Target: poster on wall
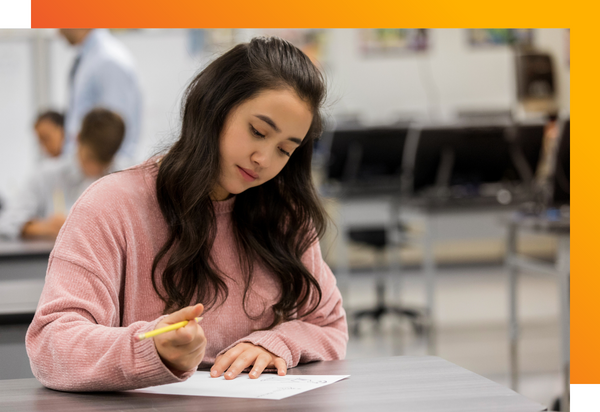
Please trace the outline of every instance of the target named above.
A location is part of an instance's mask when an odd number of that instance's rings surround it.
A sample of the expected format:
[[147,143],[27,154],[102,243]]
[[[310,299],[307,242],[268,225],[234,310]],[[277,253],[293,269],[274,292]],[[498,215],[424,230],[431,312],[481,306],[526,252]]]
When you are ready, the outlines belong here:
[[359,43],[361,52],[364,57],[395,56],[400,56],[408,53],[423,52],[429,48],[429,33],[427,29],[364,29],[360,30]]
[[533,29],[468,29],[468,41],[471,47],[485,47],[507,45],[515,45],[521,47],[529,47],[533,45]]
[[326,49],[328,38],[328,32],[324,29],[266,29],[260,31],[260,34],[267,36],[275,36],[280,37],[290,42],[304,52],[317,66],[321,66],[327,59],[327,54]]
[[188,50],[191,55],[197,55],[203,53],[222,53],[228,50],[237,44],[236,33],[236,29],[188,29]]

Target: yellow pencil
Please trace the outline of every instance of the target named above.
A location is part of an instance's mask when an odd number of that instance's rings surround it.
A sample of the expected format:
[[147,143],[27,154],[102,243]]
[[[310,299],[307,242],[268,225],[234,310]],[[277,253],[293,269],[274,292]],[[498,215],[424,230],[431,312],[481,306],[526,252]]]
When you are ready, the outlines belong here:
[[[135,340],[140,341],[149,338],[171,331],[178,329],[187,325],[189,321],[185,319],[185,321],[180,322],[161,328],[148,332],[139,334],[135,336]],[[201,321],[204,317],[196,317],[195,320],[197,322]]]

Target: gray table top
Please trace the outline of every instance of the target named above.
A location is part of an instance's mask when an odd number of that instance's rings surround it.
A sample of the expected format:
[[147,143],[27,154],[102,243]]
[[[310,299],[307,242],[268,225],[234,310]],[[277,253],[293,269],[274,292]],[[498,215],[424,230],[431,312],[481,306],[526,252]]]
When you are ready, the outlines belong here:
[[136,393],[66,393],[46,389],[34,379],[6,380],[0,382],[0,410],[16,412],[46,411],[50,412],[131,411],[158,411],[163,412],[204,411],[360,411],[461,412],[542,411],[545,407],[496,383],[438,357],[411,357],[407,356],[346,361],[320,362],[304,365],[290,370],[288,374],[316,374],[327,375],[350,374],[350,378],[330,385],[281,400],[265,400],[185,396],[155,395]]
[[30,256],[33,255],[49,255],[52,250],[54,245],[54,241],[38,240],[32,240],[28,241],[24,240],[19,240],[9,241],[0,239],[0,258],[5,257]]
[[570,218],[550,219],[540,216],[530,216],[517,214],[510,217],[509,224],[516,226],[519,229],[523,229],[535,232],[552,233],[560,235],[570,235]]

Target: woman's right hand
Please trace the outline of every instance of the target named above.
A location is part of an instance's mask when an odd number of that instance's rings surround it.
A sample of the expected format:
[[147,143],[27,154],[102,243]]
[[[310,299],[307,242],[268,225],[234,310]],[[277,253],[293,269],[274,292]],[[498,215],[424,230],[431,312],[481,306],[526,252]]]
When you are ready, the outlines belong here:
[[202,314],[204,308],[202,304],[198,304],[184,308],[167,316],[156,325],[157,329],[186,320],[189,320],[188,324],[181,328],[153,337],[155,346],[160,357],[165,365],[175,372],[183,372],[197,368],[204,356],[206,347],[206,338],[203,330],[194,319]]

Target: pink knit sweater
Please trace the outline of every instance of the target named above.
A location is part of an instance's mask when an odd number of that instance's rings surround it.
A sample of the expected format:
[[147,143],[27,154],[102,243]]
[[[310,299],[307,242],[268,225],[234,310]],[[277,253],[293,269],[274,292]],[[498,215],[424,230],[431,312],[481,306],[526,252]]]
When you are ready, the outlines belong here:
[[[136,343],[133,336],[154,329],[165,307],[151,285],[152,260],[167,238],[167,227],[158,205],[155,190],[156,168],[138,168],[110,175],[94,183],[76,203],[60,233],[50,258],[44,289],[33,321],[27,333],[26,345],[33,373],[41,383],[50,388],[73,391],[123,390],[176,382],[187,379],[195,371],[191,370],[179,376],[174,375],[160,360],[152,338]],[[215,263],[228,277],[224,279],[229,289],[228,299],[221,306],[205,312],[201,324],[207,339],[206,353],[201,367],[212,365],[217,355],[240,342],[249,342],[263,347],[286,361],[289,368],[307,361],[344,359],[348,336],[346,318],[334,276],[323,260],[317,242],[306,253],[302,261],[319,282],[323,293],[319,308],[306,318],[286,322],[268,331],[256,331],[269,325],[273,315],[269,307],[277,301],[279,289],[275,278],[259,264],[255,265],[254,279],[247,304],[248,311],[254,320],[246,316],[242,308],[243,288],[244,283],[238,263],[231,225],[234,198],[221,202],[213,202],[218,226],[212,254]]]

